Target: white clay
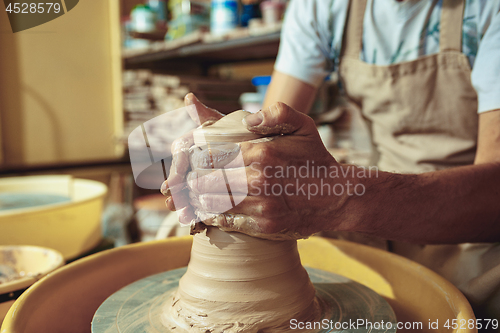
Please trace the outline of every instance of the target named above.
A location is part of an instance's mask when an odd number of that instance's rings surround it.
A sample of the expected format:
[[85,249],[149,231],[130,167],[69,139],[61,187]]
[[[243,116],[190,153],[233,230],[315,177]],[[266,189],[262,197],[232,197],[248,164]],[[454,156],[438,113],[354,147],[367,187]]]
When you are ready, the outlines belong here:
[[289,332],[291,318],[301,321],[313,321],[319,317],[319,307],[315,298],[315,290],[300,262],[296,241],[276,241],[264,240],[237,233],[227,233],[212,226],[205,231],[194,236],[190,262],[186,274],[181,278],[178,291],[165,311],[163,321],[167,327],[174,331],[187,332],[203,332],[224,333],[246,332],[250,333],[263,332]]
[[214,123],[205,124],[194,131],[193,136],[195,145],[200,146],[206,145],[207,143],[238,142],[247,141],[260,138],[262,137],[262,135],[251,132],[243,125],[243,119],[251,113],[246,111],[240,110],[231,113]]

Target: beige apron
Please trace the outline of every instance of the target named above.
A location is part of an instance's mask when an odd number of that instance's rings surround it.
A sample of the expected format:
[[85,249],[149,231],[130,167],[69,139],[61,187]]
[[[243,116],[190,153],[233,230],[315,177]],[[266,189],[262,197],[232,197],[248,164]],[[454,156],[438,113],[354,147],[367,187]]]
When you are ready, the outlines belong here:
[[[477,95],[471,83],[471,69],[467,57],[461,53],[462,27],[464,0],[443,0],[440,35],[440,53],[424,56],[412,61],[384,66],[377,66],[360,61],[360,53],[362,49],[363,21],[367,0],[351,1],[344,39],[344,46],[339,71],[347,95],[361,110],[370,128],[375,154],[374,162],[381,170],[405,173],[419,173],[457,166],[472,164],[475,156],[478,126]],[[500,245],[474,244],[428,246],[394,243],[394,251],[421,263],[440,273],[460,288],[475,306],[489,304],[488,312],[497,305],[496,315],[500,317]],[[497,302],[491,299],[497,292]]]

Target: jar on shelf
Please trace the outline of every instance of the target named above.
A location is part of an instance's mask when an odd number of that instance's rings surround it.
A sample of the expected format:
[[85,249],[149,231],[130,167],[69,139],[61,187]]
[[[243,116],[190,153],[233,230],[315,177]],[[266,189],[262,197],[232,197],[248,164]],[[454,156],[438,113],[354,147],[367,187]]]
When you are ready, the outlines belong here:
[[154,32],[156,29],[156,16],[154,12],[146,5],[138,5],[134,7],[131,13],[131,18],[132,30],[136,32],[145,33]]
[[211,0],[211,19],[210,30],[212,34],[224,34],[234,29],[238,26],[238,0]]

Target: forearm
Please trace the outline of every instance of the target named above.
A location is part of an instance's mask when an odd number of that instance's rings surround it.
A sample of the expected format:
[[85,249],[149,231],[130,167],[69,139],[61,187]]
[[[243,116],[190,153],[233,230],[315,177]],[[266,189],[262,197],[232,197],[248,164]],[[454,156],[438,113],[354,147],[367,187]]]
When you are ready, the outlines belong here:
[[317,88],[310,85],[293,77],[277,71],[274,71],[271,82],[268,88],[263,105],[263,109],[277,102],[282,102],[300,112],[307,114],[310,110],[316,96]]
[[341,224],[342,229],[367,233],[390,239],[420,243],[500,242],[500,163],[489,163],[480,165],[474,165],[415,175],[407,175],[379,172],[378,177],[358,179],[367,189],[363,196],[349,198],[342,207],[346,217],[345,223]]

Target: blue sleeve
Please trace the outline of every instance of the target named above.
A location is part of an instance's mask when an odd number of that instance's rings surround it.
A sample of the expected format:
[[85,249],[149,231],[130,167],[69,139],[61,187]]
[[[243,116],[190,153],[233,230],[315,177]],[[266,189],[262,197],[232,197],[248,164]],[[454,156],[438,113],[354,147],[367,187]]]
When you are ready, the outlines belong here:
[[500,1],[490,1],[488,3],[496,8],[490,8],[490,17],[486,19],[487,29],[479,29],[484,31],[479,46],[477,54],[472,71],[472,83],[478,94],[478,113],[500,109],[500,11]]
[[291,76],[316,87],[320,86],[326,76],[330,74],[333,69],[333,58],[340,49],[341,38],[348,5],[348,0],[291,0],[286,13],[281,36],[280,48],[275,65],[275,69],[280,72]]

